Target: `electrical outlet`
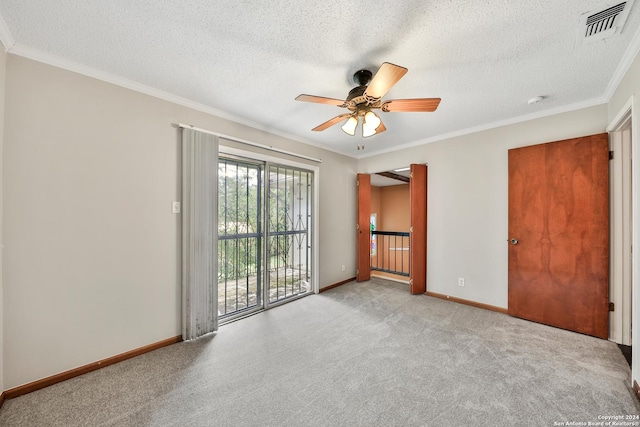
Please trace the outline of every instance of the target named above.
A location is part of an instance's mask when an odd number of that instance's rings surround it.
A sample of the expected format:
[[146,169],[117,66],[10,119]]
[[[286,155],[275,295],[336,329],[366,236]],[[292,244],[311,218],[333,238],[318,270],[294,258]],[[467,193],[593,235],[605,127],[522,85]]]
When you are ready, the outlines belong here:
[[463,287],[465,286],[465,279],[463,278],[458,278],[458,286]]
[[345,270],[345,265],[342,265],[341,267],[341,271],[344,272]]

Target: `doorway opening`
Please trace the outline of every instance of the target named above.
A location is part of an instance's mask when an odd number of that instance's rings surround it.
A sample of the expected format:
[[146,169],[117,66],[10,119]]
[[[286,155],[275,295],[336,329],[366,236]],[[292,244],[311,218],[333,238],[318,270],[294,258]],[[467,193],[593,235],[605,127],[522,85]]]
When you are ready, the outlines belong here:
[[[386,179],[390,174],[398,176],[393,178],[409,183],[400,191],[405,193],[404,202],[396,200],[379,203],[380,212],[375,212],[378,223],[377,227],[387,228],[389,225],[381,214],[383,208],[399,209],[402,214],[400,221],[406,229],[401,231],[371,230],[372,198],[373,200],[373,209],[377,210],[375,198],[372,197],[376,187],[371,186],[372,174],[357,174],[357,233],[356,256],[357,260],[356,281],[360,282],[370,279],[372,271],[402,276],[408,271],[409,290],[413,294],[426,293],[427,224],[427,164],[410,164],[407,177],[390,172],[375,174],[374,183],[380,174]],[[372,258],[371,244],[375,237],[376,253]],[[383,239],[388,239],[386,245],[389,251],[382,251]],[[393,262],[384,263],[383,257]],[[394,266],[393,270],[384,266]]]
[[371,276],[408,284],[410,273],[410,217],[409,168],[401,168],[398,172],[394,171],[381,172],[371,175],[371,200],[370,205],[371,219]]
[[221,155],[219,159],[218,182],[219,205],[218,222],[218,311],[221,324],[309,294],[313,292],[313,218],[314,172],[300,168],[274,163],[257,161],[229,155]]

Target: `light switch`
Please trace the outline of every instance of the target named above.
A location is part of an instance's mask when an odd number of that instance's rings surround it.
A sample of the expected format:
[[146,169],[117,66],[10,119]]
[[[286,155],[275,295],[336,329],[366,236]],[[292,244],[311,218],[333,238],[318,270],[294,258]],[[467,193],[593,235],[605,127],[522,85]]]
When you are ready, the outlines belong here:
[[176,214],[181,213],[181,203],[177,201],[173,201],[172,204],[172,208],[171,206],[172,213]]

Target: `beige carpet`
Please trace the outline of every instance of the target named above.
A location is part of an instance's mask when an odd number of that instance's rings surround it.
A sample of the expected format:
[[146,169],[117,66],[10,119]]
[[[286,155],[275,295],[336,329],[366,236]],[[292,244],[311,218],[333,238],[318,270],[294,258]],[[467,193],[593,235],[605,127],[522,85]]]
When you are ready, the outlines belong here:
[[552,426],[570,422],[598,422],[602,416],[640,414],[639,407],[628,386],[630,373],[628,364],[614,343],[509,317],[509,316],[420,295],[410,296],[404,284],[375,280],[364,283],[350,283],[318,295],[314,295],[222,327],[217,334],[194,342],[177,344],[6,402],[0,413],[0,426],[434,426]]

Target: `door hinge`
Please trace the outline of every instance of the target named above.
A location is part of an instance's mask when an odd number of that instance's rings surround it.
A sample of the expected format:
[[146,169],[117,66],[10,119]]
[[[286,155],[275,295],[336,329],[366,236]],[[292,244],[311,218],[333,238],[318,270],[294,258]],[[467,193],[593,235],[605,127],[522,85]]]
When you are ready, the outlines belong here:
[[610,312],[614,312],[615,310],[615,306],[614,302],[609,302],[609,310]]
[[359,186],[359,180],[356,181],[356,186]]
[[613,151],[609,151],[609,160],[615,159],[614,158],[614,153]]
[[356,230],[359,230],[359,224],[356,224]]
[[357,268],[356,270],[356,275],[360,274],[359,273],[359,271]]

